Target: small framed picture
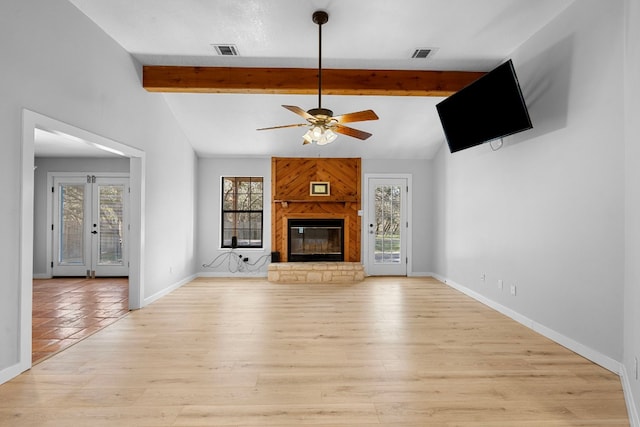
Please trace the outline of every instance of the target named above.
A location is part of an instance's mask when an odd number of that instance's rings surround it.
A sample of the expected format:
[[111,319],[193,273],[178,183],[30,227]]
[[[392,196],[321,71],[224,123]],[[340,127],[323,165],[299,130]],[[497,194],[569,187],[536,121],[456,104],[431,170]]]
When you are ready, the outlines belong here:
[[310,185],[310,195],[313,196],[329,196],[330,194],[330,183],[328,182],[311,182]]

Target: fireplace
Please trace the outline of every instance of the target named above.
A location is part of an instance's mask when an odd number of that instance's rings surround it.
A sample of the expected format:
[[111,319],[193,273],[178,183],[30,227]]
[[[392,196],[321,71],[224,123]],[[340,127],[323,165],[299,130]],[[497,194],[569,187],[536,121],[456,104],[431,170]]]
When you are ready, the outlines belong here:
[[288,219],[288,249],[287,258],[289,262],[328,261],[344,261],[344,219],[308,219]]

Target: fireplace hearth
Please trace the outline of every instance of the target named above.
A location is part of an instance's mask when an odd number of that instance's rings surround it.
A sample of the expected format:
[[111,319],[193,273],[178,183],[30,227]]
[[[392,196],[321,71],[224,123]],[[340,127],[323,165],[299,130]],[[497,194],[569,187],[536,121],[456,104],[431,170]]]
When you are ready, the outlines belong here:
[[344,219],[324,219],[320,218],[312,219],[294,219],[292,218],[288,220],[288,249],[287,258],[289,262],[293,262],[344,261]]

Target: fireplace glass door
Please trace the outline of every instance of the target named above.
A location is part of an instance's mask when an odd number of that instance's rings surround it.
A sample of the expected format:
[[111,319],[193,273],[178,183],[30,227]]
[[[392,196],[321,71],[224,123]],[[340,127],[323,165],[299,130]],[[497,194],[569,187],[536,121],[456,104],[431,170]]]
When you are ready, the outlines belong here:
[[343,252],[344,248],[343,231],[344,220],[340,219],[290,219],[288,225],[289,225],[288,236],[288,261],[293,262],[316,261],[343,261],[344,257]]

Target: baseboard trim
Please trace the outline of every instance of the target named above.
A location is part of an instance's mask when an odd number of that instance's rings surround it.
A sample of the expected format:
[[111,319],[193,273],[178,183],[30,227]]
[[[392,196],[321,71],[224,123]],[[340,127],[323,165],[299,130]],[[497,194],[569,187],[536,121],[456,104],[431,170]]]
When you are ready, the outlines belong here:
[[0,370],[0,384],[3,384],[16,377],[31,368],[25,364],[18,363],[8,367],[4,369]]
[[155,294],[143,299],[143,307],[144,307],[165,296],[189,282],[195,279],[198,275],[191,275],[187,277],[160,291]]
[[34,273],[33,275],[33,279],[52,279],[52,276],[48,274],[45,273],[37,274]]
[[433,273],[427,272],[411,272],[407,274],[407,277],[433,277]]
[[597,364],[610,371],[620,376],[624,366],[619,362],[552,329],[538,323],[531,319],[464,286],[434,273],[433,277],[447,285],[459,291],[489,307],[509,317],[523,325]]
[[622,381],[622,385],[625,398],[625,401],[629,417],[630,425],[632,427],[640,427],[640,417],[638,412],[638,408],[635,406],[635,402],[629,376],[625,366],[623,364],[622,369],[622,373],[621,377]]

